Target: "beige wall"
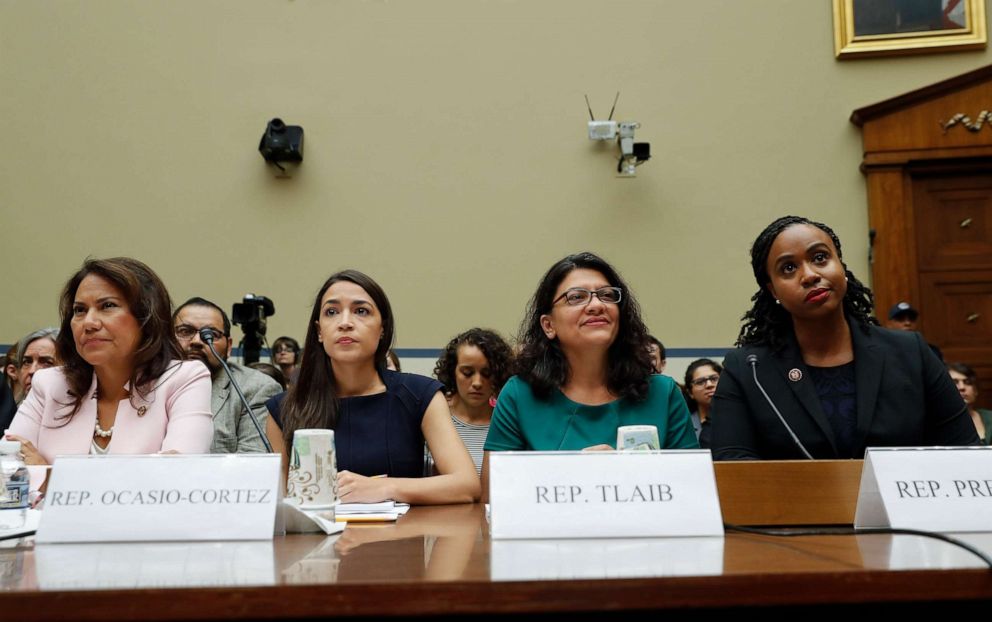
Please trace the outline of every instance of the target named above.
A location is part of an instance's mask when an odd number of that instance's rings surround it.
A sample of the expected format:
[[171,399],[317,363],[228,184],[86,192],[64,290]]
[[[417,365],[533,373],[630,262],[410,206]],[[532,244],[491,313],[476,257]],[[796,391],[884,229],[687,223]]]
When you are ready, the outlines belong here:
[[[128,254],[145,260],[166,280],[176,300],[202,294],[228,306],[248,291],[269,295],[278,305],[269,334],[303,336],[310,301],[325,276],[341,267],[358,267],[382,282],[395,305],[401,348],[439,347],[455,332],[477,324],[512,333],[540,275],[559,256],[582,248],[601,252],[624,272],[642,301],[649,325],[670,347],[716,347],[731,344],[753,288],[747,257],[748,244],[768,221],[790,211],[820,219],[836,227],[854,272],[866,276],[867,220],[859,132],[847,119],[853,109],[991,63],[990,51],[839,62],[833,56],[829,0],[676,1],[510,0],[246,0],[64,1],[0,0],[0,110],[4,151],[0,175],[1,344],[37,326],[55,322],[57,289],[86,256]],[[637,139],[651,142],[654,158],[632,179],[615,179],[613,149],[586,139],[584,92],[604,116],[617,89],[622,91],[616,117],[642,122]],[[306,128],[306,160],[293,180],[276,180],[255,150],[266,121],[275,115]]]

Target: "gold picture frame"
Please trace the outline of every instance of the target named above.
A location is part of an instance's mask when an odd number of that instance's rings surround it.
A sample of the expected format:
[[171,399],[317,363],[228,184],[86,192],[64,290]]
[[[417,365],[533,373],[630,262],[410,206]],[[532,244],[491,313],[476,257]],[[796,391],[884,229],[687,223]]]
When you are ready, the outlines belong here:
[[985,0],[833,0],[835,47],[836,58],[841,59],[983,49],[987,46]]

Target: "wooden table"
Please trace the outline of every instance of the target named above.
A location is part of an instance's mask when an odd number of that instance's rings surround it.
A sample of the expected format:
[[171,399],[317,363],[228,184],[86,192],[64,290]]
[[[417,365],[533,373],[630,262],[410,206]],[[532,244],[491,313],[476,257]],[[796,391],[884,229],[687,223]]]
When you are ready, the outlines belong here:
[[[580,612],[670,610],[701,608],[858,605],[895,602],[916,610],[932,601],[941,601],[940,610],[992,600],[992,572],[972,556],[945,543],[914,536],[820,536],[783,539],[731,533],[724,538],[558,541],[490,541],[482,505],[414,508],[396,524],[350,527],[341,536],[293,535],[263,542],[31,545],[0,549],[0,610],[3,620],[77,619],[90,620],[243,619],[534,613],[573,618]],[[969,537],[986,551],[992,550],[992,534]]]

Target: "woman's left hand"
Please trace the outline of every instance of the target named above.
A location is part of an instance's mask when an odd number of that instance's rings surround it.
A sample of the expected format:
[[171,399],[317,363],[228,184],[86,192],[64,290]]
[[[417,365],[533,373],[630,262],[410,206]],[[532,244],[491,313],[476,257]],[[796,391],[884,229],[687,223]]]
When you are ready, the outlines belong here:
[[48,465],[47,461],[45,460],[35,446],[29,441],[21,437],[11,434],[7,434],[5,438],[9,440],[21,442],[21,447],[20,452],[25,464],[34,466],[41,465]]
[[599,444],[582,449],[583,452],[600,451],[614,451],[615,448],[607,444]]
[[338,493],[340,501],[344,503],[375,503],[388,500],[393,498],[391,483],[386,476],[372,477],[367,477],[347,471],[339,471],[338,476]]

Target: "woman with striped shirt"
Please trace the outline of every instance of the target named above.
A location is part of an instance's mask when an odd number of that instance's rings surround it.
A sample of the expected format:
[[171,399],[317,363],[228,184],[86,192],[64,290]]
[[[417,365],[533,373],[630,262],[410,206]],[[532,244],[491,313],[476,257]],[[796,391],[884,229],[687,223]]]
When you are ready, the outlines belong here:
[[448,398],[453,424],[471,456],[477,471],[481,470],[483,448],[498,393],[510,375],[512,351],[505,341],[495,332],[479,328],[474,328],[458,335],[449,342],[438,360],[434,370],[437,378],[444,386],[445,393]]

